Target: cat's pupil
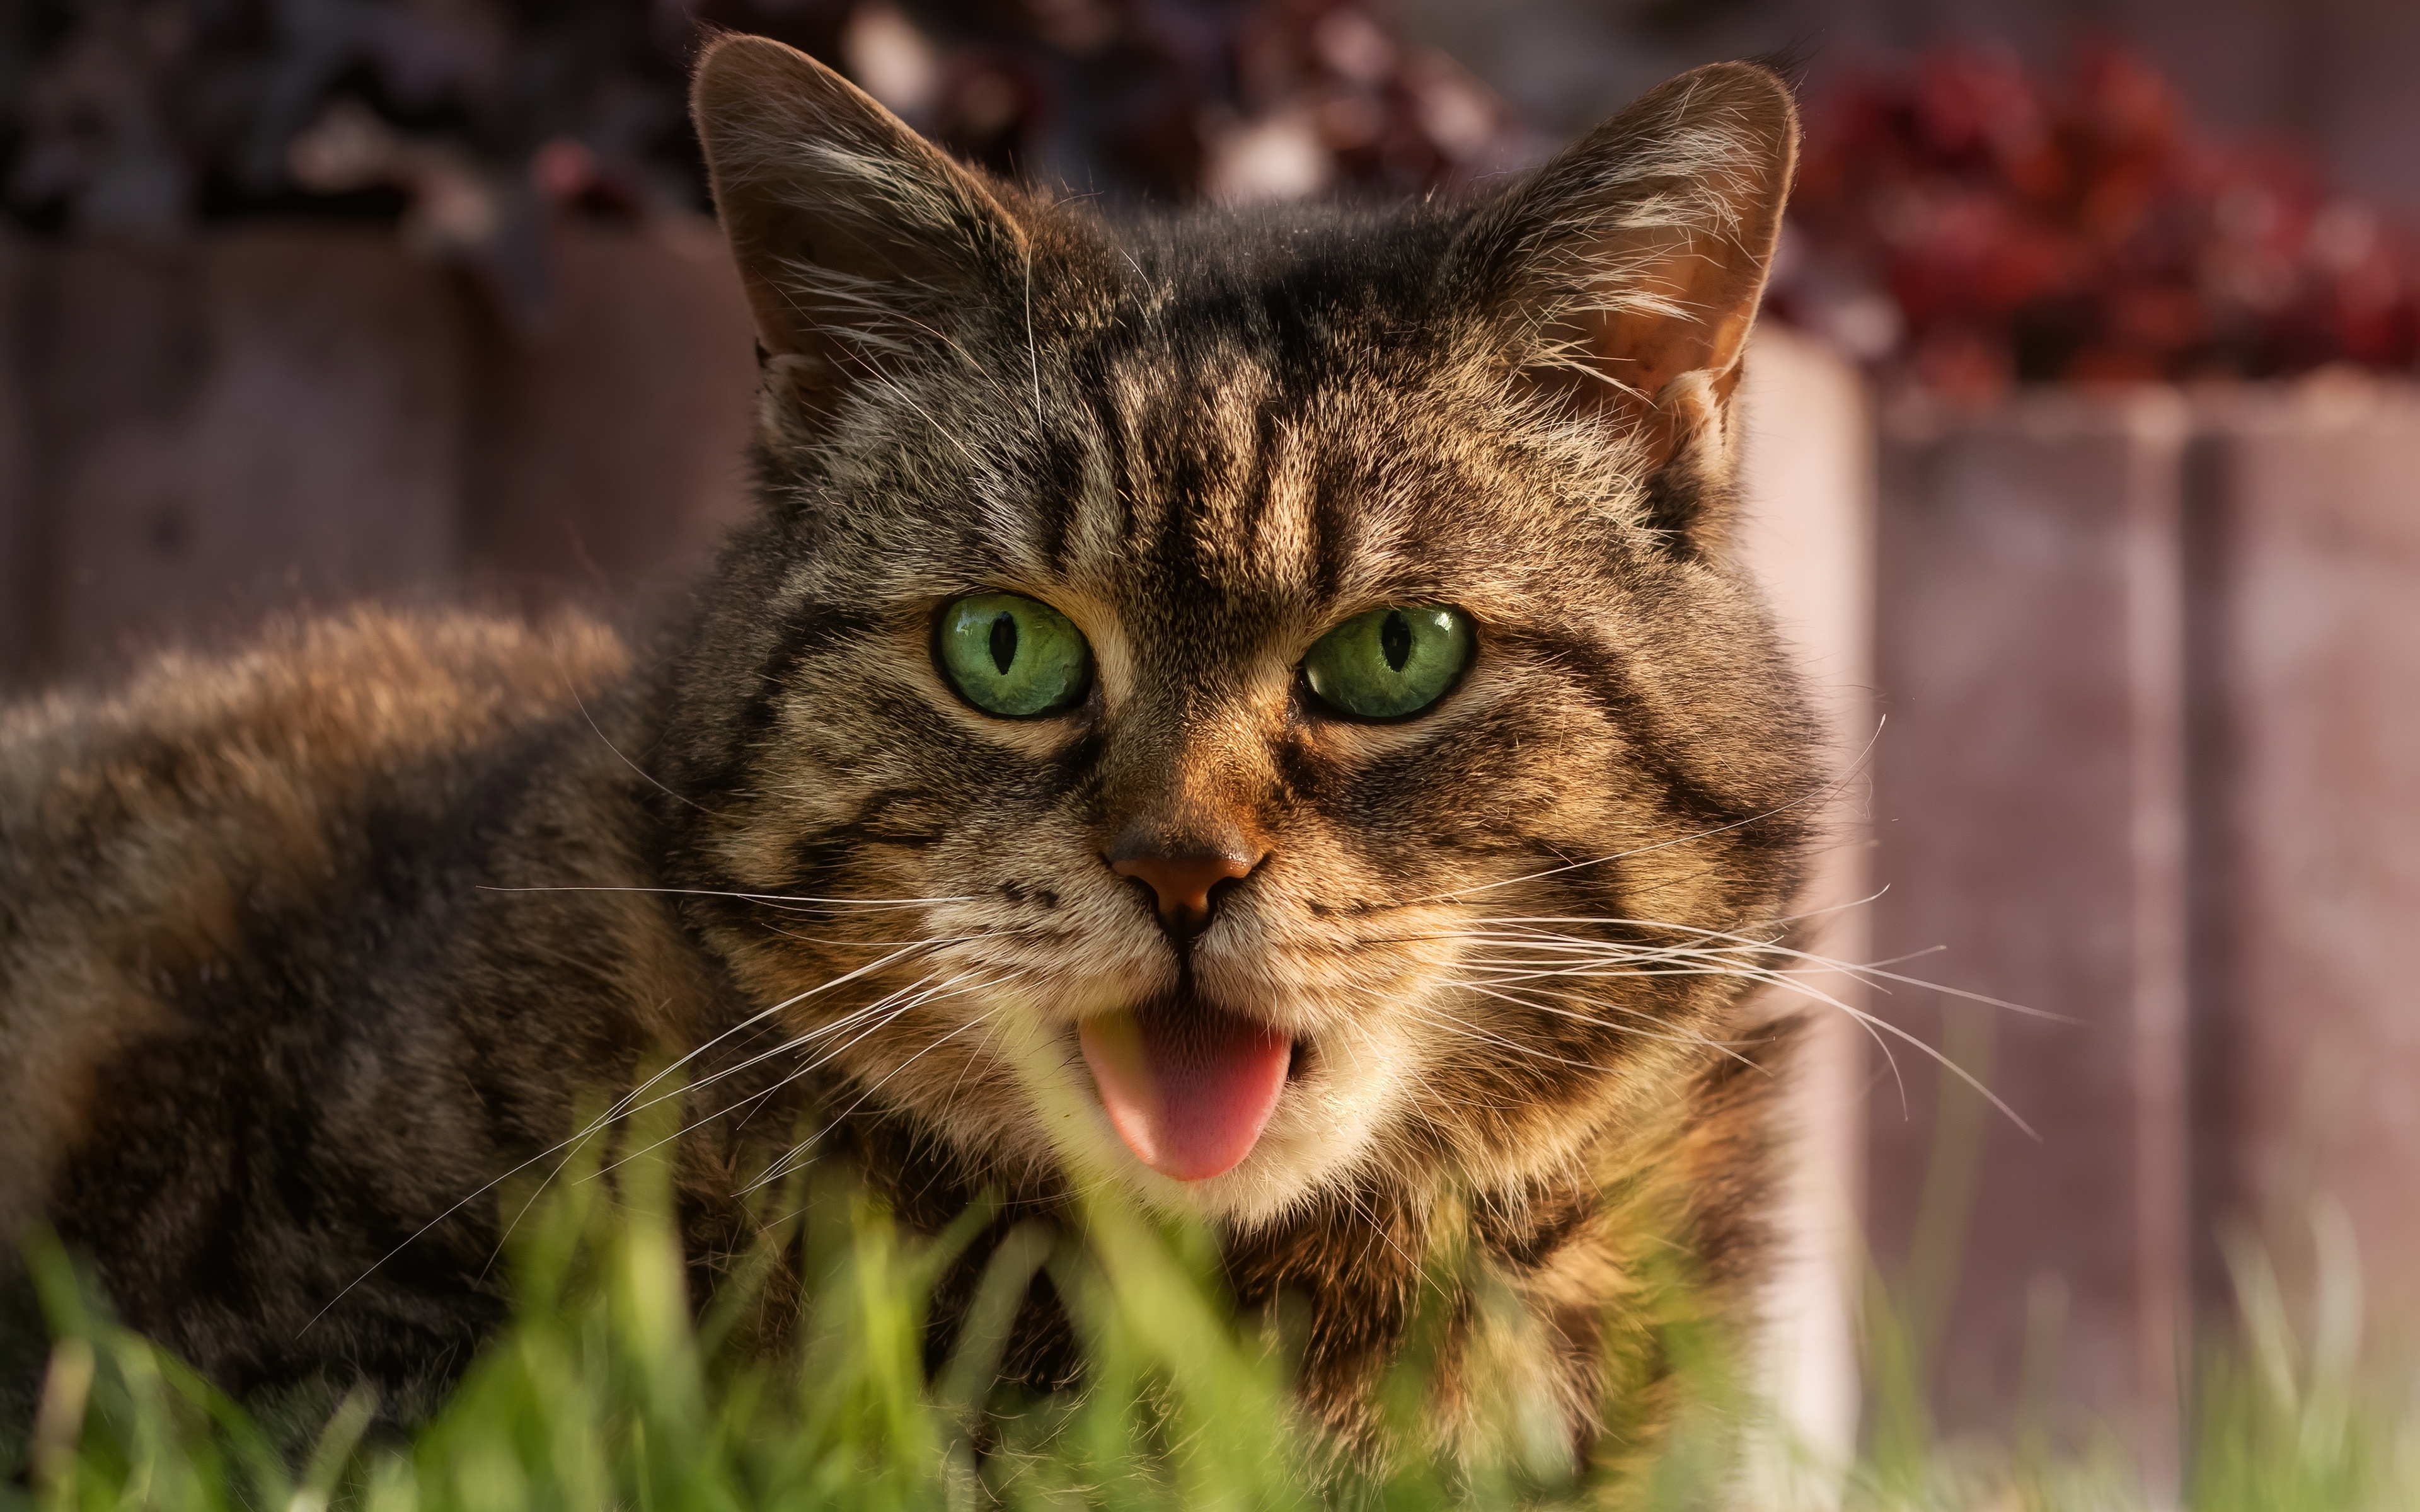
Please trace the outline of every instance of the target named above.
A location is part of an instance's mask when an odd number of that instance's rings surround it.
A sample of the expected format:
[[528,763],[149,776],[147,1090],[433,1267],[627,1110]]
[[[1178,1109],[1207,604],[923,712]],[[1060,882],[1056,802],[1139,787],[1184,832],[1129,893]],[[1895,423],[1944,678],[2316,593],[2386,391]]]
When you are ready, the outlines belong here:
[[990,628],[988,640],[989,654],[1000,674],[1005,676],[1016,657],[1018,637],[1015,616],[1004,612],[996,617]]
[[1390,670],[1401,673],[1408,659],[1412,645],[1412,634],[1407,619],[1400,610],[1388,614],[1381,626],[1380,642],[1382,653]]

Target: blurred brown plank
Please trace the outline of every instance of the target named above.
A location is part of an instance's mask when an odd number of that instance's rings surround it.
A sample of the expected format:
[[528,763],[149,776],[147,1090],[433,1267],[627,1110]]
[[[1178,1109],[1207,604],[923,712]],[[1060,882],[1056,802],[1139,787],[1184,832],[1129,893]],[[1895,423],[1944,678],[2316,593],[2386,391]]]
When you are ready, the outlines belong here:
[[612,611],[675,599],[747,501],[745,457],[754,380],[750,322],[716,231],[701,218],[668,217],[625,228],[566,222],[552,239],[552,319],[537,333],[507,333],[462,280],[409,254],[383,231],[319,226],[243,227],[173,246],[25,246],[10,347],[19,353],[29,426],[9,431],[8,377],[0,375],[0,556],[19,588],[0,620],[0,656],[23,681],[102,674],[155,644],[237,634],[278,608],[330,608],[359,597],[451,600],[470,587],[530,607],[573,596]]
[[444,593],[459,580],[458,500],[467,349],[463,297],[451,276],[411,258],[384,233],[313,227],[244,227],[173,247],[84,246],[46,249],[29,364],[38,377],[47,594],[38,655],[46,673],[73,676],[110,667],[140,646],[227,634],[273,608]]
[[32,445],[30,389],[25,377],[25,318],[29,294],[24,246],[13,237],[0,236],[0,696],[32,681],[39,592],[36,459]]
[[[2206,1022],[2199,1082],[2205,1165],[2203,1209],[2213,1221],[2260,1221],[2290,1262],[2306,1242],[2312,1203],[2342,1202],[2357,1233],[2375,1309],[2409,1327],[2420,1323],[2420,998],[2409,960],[2420,928],[2420,388],[2330,374],[2296,389],[2206,396],[2195,470],[2195,726],[2203,766],[2196,785],[2197,1005]],[[2228,1282],[2212,1267],[2204,1290],[2223,1299]]]
[[527,604],[567,594],[604,606],[628,606],[675,594],[703,567],[722,529],[747,507],[746,445],[752,427],[753,339],[751,318],[718,230],[704,219],[666,216],[634,227],[579,225],[563,227],[552,248],[551,310],[545,330],[515,338],[494,332],[485,349],[465,508],[478,581]]
[[[1852,963],[1870,959],[1870,842],[1868,755],[1875,726],[1872,671],[1875,430],[1864,373],[1815,338],[1769,322],[1757,331],[1740,393],[1745,411],[1741,517],[1733,552],[1765,591],[1778,634],[1806,679],[1825,730],[1827,790],[1816,798],[1822,838],[1801,907],[1824,911],[1803,928],[1803,949]],[[1812,1021],[1790,1074],[1790,1169],[1775,1218],[1780,1254],[1768,1289],[1758,1380],[1776,1413],[1785,1442],[1762,1445],[1754,1464],[1752,1504],[1792,1505],[1809,1457],[1822,1465],[1849,1463],[1856,1449],[1860,1402],[1856,1322],[1866,1274],[1860,1226],[1869,1081],[1869,1041],[1847,1013],[1803,995],[1769,990],[1751,1006],[1761,1011],[1807,1013]],[[1799,977],[1804,985],[1858,1009],[1871,1008],[1871,993],[1851,974],[1834,971]]]
[[[1869,1227],[1889,1273],[1931,1225],[1936,1283],[1938,1401],[1950,1427],[2008,1427],[2032,1322],[2042,1304],[2063,1299],[2055,1397],[2102,1415],[2137,1442],[2154,1485],[2173,1485],[2180,1329],[2186,1308],[2181,670],[2177,511],[2184,408],[2173,394],[2034,393],[1987,416],[1903,415],[1886,436],[1880,505],[1878,677],[1889,722],[1876,754],[1877,883],[1893,888],[1876,906],[1876,949],[1885,957],[1946,946],[1911,969],[1920,976],[2084,1021],[2074,1027],[1972,1006],[1952,1007],[1951,1046],[2042,1136],[2039,1145],[1898,1046],[1910,1117],[1887,1078],[1874,1096]],[[1930,1036],[1928,995],[1899,991],[1881,1011]]]

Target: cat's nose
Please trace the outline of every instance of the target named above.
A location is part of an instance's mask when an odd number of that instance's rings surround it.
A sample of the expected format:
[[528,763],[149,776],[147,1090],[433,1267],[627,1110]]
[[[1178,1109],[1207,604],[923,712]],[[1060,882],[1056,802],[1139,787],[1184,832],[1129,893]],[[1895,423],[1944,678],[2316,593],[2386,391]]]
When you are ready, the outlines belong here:
[[1155,896],[1157,914],[1164,928],[1180,939],[1188,939],[1207,927],[1221,887],[1248,877],[1262,858],[1227,851],[1208,851],[1187,854],[1165,854],[1156,849],[1130,851],[1122,850],[1108,856],[1111,870],[1118,875],[1144,883]]

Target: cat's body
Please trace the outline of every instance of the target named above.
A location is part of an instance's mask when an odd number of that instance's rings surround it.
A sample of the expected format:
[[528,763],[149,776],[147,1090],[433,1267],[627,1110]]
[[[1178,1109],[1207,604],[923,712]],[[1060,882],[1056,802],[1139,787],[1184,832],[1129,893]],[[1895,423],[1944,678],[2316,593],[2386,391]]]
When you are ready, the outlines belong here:
[[[128,1318],[240,1389],[326,1373],[441,1384],[495,1317],[493,1177],[561,1141],[654,1057],[696,1052],[698,1125],[680,1153],[685,1223],[704,1271],[748,1242],[741,1190],[814,1133],[928,1229],[985,1191],[1043,1214],[1096,1179],[1216,1222],[1243,1303],[1298,1302],[1307,1404],[1349,1439],[1368,1428],[1368,1387],[1401,1340],[1424,1254],[1463,1240],[1525,1305],[1501,1357],[1587,1441],[1605,1412],[1601,1337],[1650,1242],[1689,1245],[1718,1287],[1754,1272],[1771,1039],[1728,1047],[1758,941],[1777,937],[1814,790],[1807,723],[1753,595],[1719,550],[1737,424],[1729,399],[1788,180],[1795,124],[1771,76],[1734,66],[1668,86],[1526,184],[1477,204],[1166,224],[1124,233],[962,173],[797,54],[741,39],[702,67],[699,120],[767,353],[760,518],[734,536],[690,626],[640,665],[594,627],[359,617],[296,630],[231,664],[161,666],[117,701],[54,700],[0,731],[0,1225],[45,1217],[92,1259]],[[1048,1384],[1076,1364],[1046,1306],[1011,1349],[1012,1372]]]
[[[627,1008],[651,988],[641,932],[610,916],[664,912],[639,900],[552,911],[533,954],[499,948],[534,902],[479,890],[515,877],[514,841],[553,812],[571,823],[544,842],[546,875],[634,880],[646,811],[606,795],[628,772],[590,770],[573,735],[597,746],[571,699],[609,700],[625,660],[608,636],[575,626],[547,637],[482,622],[419,623],[365,614],[277,637],[230,664],[169,658],[116,700],[56,699],[11,716],[0,781],[0,969],[8,1008],[0,1017],[0,1223],[44,1217],[97,1266],[123,1315],[239,1391],[354,1365],[389,1383],[443,1379],[498,1314],[480,1274],[495,1242],[492,1205],[474,1202],[410,1246],[402,1242],[527,1151],[559,1139],[582,1083],[600,1088],[672,1026]],[[18,1314],[11,1388],[24,1389],[31,1319]],[[577,964],[639,967],[601,994]],[[312,1316],[359,1280],[326,1319]]]

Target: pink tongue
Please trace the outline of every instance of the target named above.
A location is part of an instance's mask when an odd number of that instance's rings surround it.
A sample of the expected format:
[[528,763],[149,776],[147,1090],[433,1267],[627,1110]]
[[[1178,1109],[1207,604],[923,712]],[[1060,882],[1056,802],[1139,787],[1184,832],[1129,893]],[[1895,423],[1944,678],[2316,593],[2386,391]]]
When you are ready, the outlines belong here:
[[1083,1021],[1079,1039],[1112,1125],[1130,1149],[1151,1168],[1179,1180],[1202,1180],[1230,1170],[1249,1154],[1271,1115],[1287,1078],[1292,1041],[1274,1027],[1239,1015],[1190,1005],[1183,1009],[1156,1007],[1143,1014],[1125,1010]]

